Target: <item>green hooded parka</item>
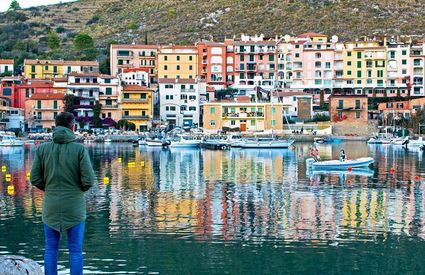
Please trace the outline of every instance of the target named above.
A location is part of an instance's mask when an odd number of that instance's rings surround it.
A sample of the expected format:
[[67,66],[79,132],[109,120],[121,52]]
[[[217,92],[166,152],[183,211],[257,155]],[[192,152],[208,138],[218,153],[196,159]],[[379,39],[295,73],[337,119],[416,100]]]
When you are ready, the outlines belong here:
[[37,148],[31,171],[30,180],[33,185],[44,191],[44,196],[42,216],[43,222],[52,228],[58,231],[66,230],[80,223],[86,219],[86,206],[84,192],[90,189],[94,182],[94,174],[88,153],[84,146],[75,142],[75,135],[71,130],[65,127],[59,126],[53,130],[53,141],[41,145]]

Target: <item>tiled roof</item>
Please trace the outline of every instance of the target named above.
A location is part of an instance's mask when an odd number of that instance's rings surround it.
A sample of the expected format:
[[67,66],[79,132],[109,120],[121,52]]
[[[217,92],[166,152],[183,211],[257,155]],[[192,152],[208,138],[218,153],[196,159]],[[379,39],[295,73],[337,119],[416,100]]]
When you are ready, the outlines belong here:
[[0,64],[13,64],[14,62],[14,60],[12,59],[0,59]]
[[123,87],[123,91],[153,91],[152,89],[142,86],[136,85],[127,85]]
[[99,65],[98,61],[86,61],[66,60],[53,60],[29,59],[25,59],[24,62],[25,65],[49,64],[56,65],[75,66],[99,66]]
[[112,49],[120,49],[124,50],[129,49],[157,49],[161,46],[157,45],[151,45],[133,44],[112,44]]
[[143,71],[148,73],[149,72],[149,68],[127,68],[123,69],[124,74],[125,73],[134,72]]

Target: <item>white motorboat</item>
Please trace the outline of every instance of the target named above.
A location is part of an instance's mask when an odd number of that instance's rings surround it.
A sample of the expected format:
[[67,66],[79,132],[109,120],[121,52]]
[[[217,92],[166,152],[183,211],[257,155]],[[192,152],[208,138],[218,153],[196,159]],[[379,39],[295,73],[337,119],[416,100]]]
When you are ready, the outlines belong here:
[[397,146],[402,146],[406,145],[410,142],[408,137],[404,137],[406,138],[396,138],[391,140],[391,144]]
[[146,139],[142,138],[137,141],[139,146],[142,146],[147,145]]
[[387,138],[377,137],[373,137],[371,138],[366,142],[369,144],[391,144],[391,140]]
[[269,138],[258,138],[254,139],[250,139],[244,140],[240,143],[240,147],[243,148],[247,149],[252,148],[261,148],[276,149],[280,148],[284,149],[285,148],[289,148],[294,142],[295,141],[290,139],[286,140],[277,139]]
[[162,140],[156,139],[146,139],[146,145],[150,147],[161,147],[165,144],[164,143]]
[[362,176],[371,177],[374,175],[374,171],[368,168],[356,168],[348,172],[345,168],[344,170],[341,169],[337,170],[327,169],[318,169],[320,170],[314,169],[316,170],[308,169],[307,171],[307,175],[332,175],[345,176],[349,175]]
[[409,140],[408,146],[411,147],[420,147],[425,144],[425,142],[422,137],[420,137],[416,140]]
[[170,141],[169,147],[172,148],[197,148],[200,146],[201,142],[201,140],[195,139],[190,138],[190,137],[183,136],[179,136],[175,139]]
[[24,145],[24,141],[20,140],[18,140],[15,136],[3,134],[0,134],[0,146],[6,146],[10,147],[17,146],[22,146]]
[[349,169],[350,167],[351,169],[358,168],[367,167],[374,162],[374,159],[370,157],[364,157],[362,158],[354,159],[342,161],[338,160],[318,161],[314,161],[314,159],[309,157],[306,161],[306,163],[308,168],[316,169],[333,170]]

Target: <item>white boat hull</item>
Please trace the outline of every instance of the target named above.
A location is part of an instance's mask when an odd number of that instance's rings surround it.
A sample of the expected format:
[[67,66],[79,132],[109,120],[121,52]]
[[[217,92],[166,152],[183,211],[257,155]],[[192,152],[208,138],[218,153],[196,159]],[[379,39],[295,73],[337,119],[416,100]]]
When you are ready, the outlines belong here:
[[200,145],[200,141],[198,140],[185,140],[183,141],[171,141],[170,145],[168,146],[171,148],[198,148]]
[[146,141],[147,146],[152,147],[161,147],[163,146],[163,142],[161,141]]
[[331,170],[355,168],[367,167],[374,162],[374,159],[370,157],[363,157],[365,158],[361,158],[343,161],[338,160],[320,161],[316,162],[311,158],[307,159],[306,163],[308,167],[315,169],[322,169]]
[[249,148],[262,148],[273,149],[277,149],[281,148],[282,149],[288,148],[295,142],[292,140],[284,141],[274,140],[272,141],[249,141],[241,142],[239,147],[248,149]]

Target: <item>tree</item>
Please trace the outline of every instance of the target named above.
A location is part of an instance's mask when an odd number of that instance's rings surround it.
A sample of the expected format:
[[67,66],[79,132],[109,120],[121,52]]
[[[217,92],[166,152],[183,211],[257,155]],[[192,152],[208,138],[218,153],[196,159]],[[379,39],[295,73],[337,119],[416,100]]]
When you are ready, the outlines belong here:
[[8,11],[14,11],[20,9],[21,9],[21,8],[17,0],[12,0],[12,1],[9,7]]
[[119,129],[134,131],[136,129],[136,125],[135,124],[124,119],[122,119],[118,121],[116,125],[116,128]]
[[98,101],[95,104],[94,108],[93,106],[93,117],[92,121],[94,128],[102,128],[102,119],[100,118],[102,106]]
[[89,35],[85,33],[80,33],[75,37],[74,42],[74,46],[76,50],[81,51],[93,48],[94,46],[94,42],[93,38]]
[[48,34],[48,40],[47,45],[48,43],[48,48],[51,50],[58,50],[56,49],[60,48],[60,40],[58,36],[54,31],[50,30]]
[[71,94],[66,94],[64,100],[64,111],[72,113],[74,110],[74,106],[75,96]]

